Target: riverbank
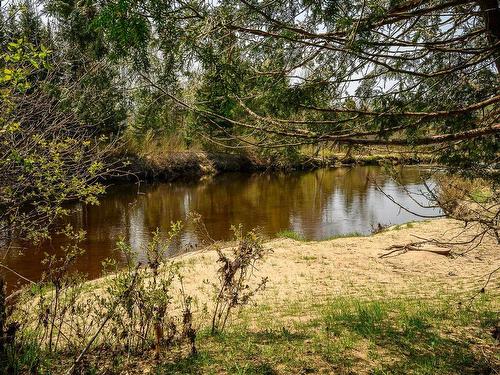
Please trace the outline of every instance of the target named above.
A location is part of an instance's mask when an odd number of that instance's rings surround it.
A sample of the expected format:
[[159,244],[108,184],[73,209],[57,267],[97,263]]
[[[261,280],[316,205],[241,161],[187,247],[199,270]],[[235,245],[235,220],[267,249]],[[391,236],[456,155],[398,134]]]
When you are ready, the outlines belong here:
[[[397,252],[385,257],[380,257],[387,253],[390,246],[410,243],[422,238],[433,239],[445,242],[466,242],[476,233],[472,227],[464,231],[462,223],[447,219],[439,219],[393,226],[375,235],[346,237],[322,241],[301,241],[285,238],[274,239],[266,244],[273,251],[255,273],[256,279],[262,276],[269,276],[269,286],[259,298],[264,301],[279,304],[296,300],[321,299],[331,297],[355,297],[365,299],[378,299],[398,297],[433,298],[444,294],[471,293],[481,290],[486,276],[500,265],[500,246],[491,238],[485,238],[473,251],[468,251],[470,244],[454,246],[449,257],[435,253],[436,246],[427,246],[418,251]],[[185,279],[190,293],[202,301],[207,292],[199,282],[214,274],[217,266],[215,252],[198,252],[181,256],[177,259],[185,268]],[[500,297],[500,272],[492,276],[488,292]]]
[[319,168],[361,165],[382,165],[386,164],[397,165],[403,164],[408,165],[429,164],[433,162],[431,155],[422,153],[418,155],[405,152],[381,153],[373,152],[357,153],[347,156],[343,153],[329,153],[325,155],[310,155],[306,153],[300,154],[292,160],[278,160],[271,158],[264,158],[249,154],[214,153],[199,151],[177,151],[151,155],[147,154],[127,154],[120,156],[125,164],[121,179],[134,180],[134,179],[168,181],[185,178],[190,179],[219,174],[226,172],[247,172],[273,170],[311,170]]
[[[467,246],[454,247],[450,257],[426,251],[411,251],[394,256],[381,258],[390,246],[412,242],[418,237],[445,241],[468,240],[474,233],[473,229],[463,232],[462,224],[452,220],[442,219],[392,227],[380,233],[366,237],[349,237],[323,241],[298,241],[290,239],[276,239],[266,244],[274,251],[257,269],[255,277],[269,276],[268,287],[257,297],[256,306],[244,311],[233,320],[230,329],[225,334],[215,337],[202,330],[198,343],[200,354],[197,358],[169,361],[157,367],[161,373],[206,373],[303,374],[307,373],[340,374],[465,374],[494,373],[500,369],[499,344],[490,333],[500,319],[500,273],[494,274],[486,286],[487,277],[500,263],[500,247],[490,237],[470,252]],[[216,267],[215,256],[211,251],[184,255],[179,259],[186,269],[185,284],[202,306],[211,292],[201,281],[210,278]],[[484,293],[478,293],[484,286]]]
[[[271,252],[254,267],[248,290],[252,290],[262,277],[268,277],[266,288],[258,293],[249,305],[231,315],[227,328],[221,333],[211,335],[210,324],[218,273],[217,252],[209,248],[175,257],[171,266],[160,267],[157,280],[148,273],[133,276],[133,280],[143,280],[133,296],[128,295],[127,273],[119,273],[81,284],[63,296],[72,303],[62,313],[70,324],[57,326],[62,338],[60,350],[48,353],[30,346],[17,366],[32,366],[35,361],[55,374],[68,372],[75,359],[75,343],[77,356],[86,345],[84,362],[79,363],[87,373],[128,374],[304,374],[476,374],[495,373],[499,370],[500,272],[493,273],[500,263],[500,246],[488,236],[476,247],[466,243],[478,232],[471,225],[464,231],[462,223],[452,220],[440,219],[390,227],[367,237],[344,237],[321,241],[310,241],[276,238],[263,244]],[[121,325],[141,309],[133,302],[168,297],[167,321],[176,324],[186,319],[185,306],[190,303],[189,321],[196,331],[196,354],[191,354],[189,345],[171,345],[156,352],[153,338],[146,339],[140,351],[119,349],[135,338],[135,326]],[[462,242],[446,255],[435,244],[389,254],[391,246],[408,244],[416,239]],[[35,313],[31,324],[44,315],[43,303],[52,291],[41,289],[41,310],[31,309],[23,312],[23,320]],[[154,311],[145,310],[145,320],[136,321],[139,327],[151,324]],[[119,304],[108,304],[106,296],[110,293],[124,300]],[[100,337],[90,346],[86,343],[99,326]],[[183,278],[170,278],[172,268],[178,271]],[[159,280],[166,280],[165,290],[158,289]],[[153,295],[148,294],[150,285],[157,285]],[[227,243],[224,252],[234,245]],[[22,305],[33,303],[32,298]]]
[[500,247],[490,238],[485,238],[483,242],[472,250],[466,245],[454,247],[449,257],[427,251],[410,251],[383,258],[390,246],[412,242],[421,237],[445,241],[467,241],[475,232],[471,229],[464,232],[461,223],[451,220],[441,219],[396,226],[369,237],[348,237],[322,241],[301,241],[279,238],[264,244],[273,251],[255,270],[254,283],[261,277],[270,277],[266,289],[255,297],[255,305],[247,307],[233,318],[227,331],[213,337],[208,329],[210,316],[212,289],[207,280],[213,280],[218,266],[215,252],[204,250],[175,258],[181,268],[185,292],[193,296],[195,321],[198,331],[197,356],[188,356],[184,350],[173,350],[157,361],[149,360],[147,355],[140,358],[121,358],[119,367],[109,372],[176,374],[303,374],[307,373],[340,374],[474,374],[495,373],[500,370],[499,343],[493,334],[500,317],[500,276],[498,272],[487,278],[500,262]]

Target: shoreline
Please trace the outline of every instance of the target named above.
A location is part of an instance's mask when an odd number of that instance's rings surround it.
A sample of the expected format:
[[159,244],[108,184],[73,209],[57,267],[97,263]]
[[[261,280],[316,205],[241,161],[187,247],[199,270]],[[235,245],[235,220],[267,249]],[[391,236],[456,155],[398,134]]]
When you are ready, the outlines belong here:
[[130,181],[137,179],[148,181],[161,181],[168,182],[180,179],[199,179],[203,177],[229,172],[289,171],[306,171],[321,168],[347,167],[358,166],[380,166],[385,164],[398,165],[434,165],[431,157],[424,155],[406,155],[402,153],[372,154],[354,155],[346,158],[344,154],[336,154],[326,157],[309,157],[302,154],[297,160],[284,163],[255,157],[250,155],[223,153],[213,153],[189,151],[168,152],[159,158],[142,157],[137,155],[126,154],[122,156],[125,165],[123,175],[112,177],[111,181]]
[[[393,257],[380,258],[390,246],[413,242],[417,236],[448,241],[463,231],[461,222],[449,219],[435,219],[391,227],[378,233],[367,236],[337,238],[323,241],[301,241],[285,238],[272,239],[264,244],[274,250],[261,264],[255,278],[270,276],[270,286],[259,299],[287,302],[311,297],[322,298],[330,295],[366,297],[371,295],[386,296],[422,296],[433,297],[444,290],[457,293],[479,291],[485,280],[484,276],[491,272],[500,261],[500,247],[491,239],[486,239],[474,250],[460,255],[468,249],[465,245],[455,246],[451,255],[447,256],[426,251],[409,251]],[[186,277],[186,285],[192,284],[196,290],[197,278],[206,279],[211,272],[215,272],[215,252],[200,251],[195,253],[185,254],[173,259],[189,265],[187,271],[196,277]],[[500,274],[495,274],[491,282],[496,296],[500,296]],[[460,239],[466,239],[472,236],[473,230],[461,234]]]
[[[457,247],[453,256],[445,256],[429,252],[411,251],[395,257],[381,258],[388,246],[409,242],[421,235],[443,240],[452,238],[464,229],[460,222],[448,219],[437,219],[392,227],[367,237],[346,237],[320,241],[299,241],[281,237],[264,243],[274,250],[254,267],[254,274],[247,287],[253,288],[261,277],[269,277],[268,283],[243,310],[235,310],[225,331],[214,335],[209,331],[213,300],[213,282],[217,280],[217,252],[205,248],[172,259],[182,273],[182,283],[175,281],[168,287],[172,291],[169,310],[170,318],[179,317],[184,308],[181,290],[190,296],[198,355],[190,355],[186,345],[163,350],[159,356],[152,348],[138,355],[122,357],[121,368],[131,374],[154,373],[165,374],[184,373],[234,373],[234,365],[259,369],[254,374],[277,374],[302,373],[305,367],[316,373],[352,373],[367,374],[378,368],[400,368],[404,370],[388,373],[407,373],[417,365],[426,364],[422,373],[484,373],[483,369],[496,368],[500,363],[494,353],[499,344],[490,333],[498,322],[495,318],[500,310],[500,273],[494,274],[485,289],[486,276],[500,261],[499,246],[488,239],[472,251],[459,255],[464,248]],[[105,298],[108,282],[116,273],[84,283],[82,298],[90,303],[93,298]],[[104,345],[99,353],[89,353],[88,359],[99,357],[104,368],[113,369],[116,364],[112,350],[107,350],[104,341],[96,345]],[[57,360],[61,369],[69,367],[74,361],[73,357],[61,355]],[[259,364],[266,361],[272,371],[260,371]],[[431,357],[428,362],[420,362],[423,355]],[[467,238],[470,233],[463,233],[461,239]],[[463,359],[466,347],[467,361]],[[463,372],[465,364],[470,371]],[[233,244],[227,243],[226,250]]]
[[[454,237],[455,241],[471,239],[475,232],[473,228],[464,229],[462,223],[452,219],[442,218],[396,225],[370,235],[355,235],[317,241],[286,238],[274,238],[264,242],[264,246],[269,247],[273,250],[258,266],[252,282],[257,282],[262,277],[269,276],[269,284],[257,300],[280,304],[307,300],[311,298],[352,297],[365,299],[374,296],[381,298],[394,297],[405,297],[434,298],[441,294],[472,293],[478,292],[484,284],[489,273],[495,269],[500,262],[500,246],[488,237],[472,251],[467,251],[467,245],[455,245],[448,256],[428,251],[407,251],[388,257],[380,257],[388,252],[390,246],[414,242],[416,237],[450,241]],[[218,267],[216,252],[208,247],[174,256],[168,260],[181,266],[186,291],[201,305],[209,302],[210,293],[204,280],[212,280]],[[500,272],[491,277],[488,290],[500,298]],[[91,285],[99,289],[110,275],[87,281]],[[222,249],[230,249],[235,243],[227,242],[222,244]]]

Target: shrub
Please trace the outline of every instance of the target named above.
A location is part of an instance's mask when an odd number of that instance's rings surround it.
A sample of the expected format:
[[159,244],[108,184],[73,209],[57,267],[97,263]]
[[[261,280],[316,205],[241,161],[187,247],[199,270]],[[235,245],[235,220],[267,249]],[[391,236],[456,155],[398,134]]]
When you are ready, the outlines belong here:
[[217,247],[218,261],[221,265],[217,271],[219,283],[215,285],[216,291],[215,305],[212,317],[212,323],[211,330],[212,334],[223,331],[227,323],[229,317],[234,308],[248,304],[254,295],[259,291],[264,288],[269,278],[264,276],[255,287],[251,288],[248,283],[253,274],[256,262],[260,260],[271,251],[263,246],[263,240],[256,230],[252,230],[243,235],[242,225],[236,227],[232,227],[238,245],[227,252],[225,252]]

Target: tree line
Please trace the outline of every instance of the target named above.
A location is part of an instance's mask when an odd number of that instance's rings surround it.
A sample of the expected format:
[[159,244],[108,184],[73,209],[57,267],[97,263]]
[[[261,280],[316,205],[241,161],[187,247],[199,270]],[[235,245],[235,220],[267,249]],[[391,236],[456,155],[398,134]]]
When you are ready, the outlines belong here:
[[120,169],[117,147],[128,139],[146,139],[147,135],[177,137],[185,148],[196,146],[209,151],[295,155],[306,145],[317,147],[345,147],[394,146],[431,151],[439,163],[455,174],[488,180],[497,192],[499,152],[499,66],[500,11],[497,0],[443,0],[261,1],[242,0],[218,2],[187,0],[165,2],[156,0],[42,1],[23,0],[3,3],[0,16],[1,86],[2,104],[0,118],[1,231],[6,238],[13,227],[23,233],[36,227],[34,236],[47,236],[42,227],[64,211],[62,203],[72,198],[92,203],[102,191],[99,181]]

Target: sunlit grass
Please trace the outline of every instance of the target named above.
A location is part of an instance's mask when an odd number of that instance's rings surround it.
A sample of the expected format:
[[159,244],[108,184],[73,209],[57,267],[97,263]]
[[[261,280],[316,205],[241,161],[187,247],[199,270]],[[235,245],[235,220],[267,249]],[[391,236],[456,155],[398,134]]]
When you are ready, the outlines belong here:
[[211,336],[208,331],[201,331],[198,341],[199,356],[159,365],[157,369],[158,374],[205,373],[252,374],[303,373],[359,373],[392,374],[479,374],[491,372],[496,344],[488,331],[498,317],[493,300],[484,297],[465,307],[458,304],[459,299],[449,297],[432,301],[420,301],[416,299],[399,299],[379,301],[366,301],[350,298],[338,298],[320,303],[293,304],[293,308],[261,306],[243,314],[224,335]]
[[[288,230],[283,230],[277,233],[276,234],[276,238],[287,238],[292,239],[298,241],[306,242],[309,241],[306,237],[299,233],[295,231],[286,229]],[[341,238],[360,237],[367,236],[359,232],[350,232],[348,233],[343,233],[334,235],[324,239],[321,241],[325,241],[337,239]]]
[[343,233],[334,235],[329,237],[325,239],[325,241],[337,239],[342,238],[361,237],[367,236],[359,232],[350,232],[346,233]]
[[298,241],[307,241],[305,237],[301,234],[292,230],[286,229],[288,230],[283,230],[277,233],[276,236],[278,238],[287,238],[292,239]]
[[482,189],[478,189],[471,191],[470,195],[472,200],[477,203],[485,203],[489,201],[492,197],[493,196],[493,192],[488,189],[484,188]]

